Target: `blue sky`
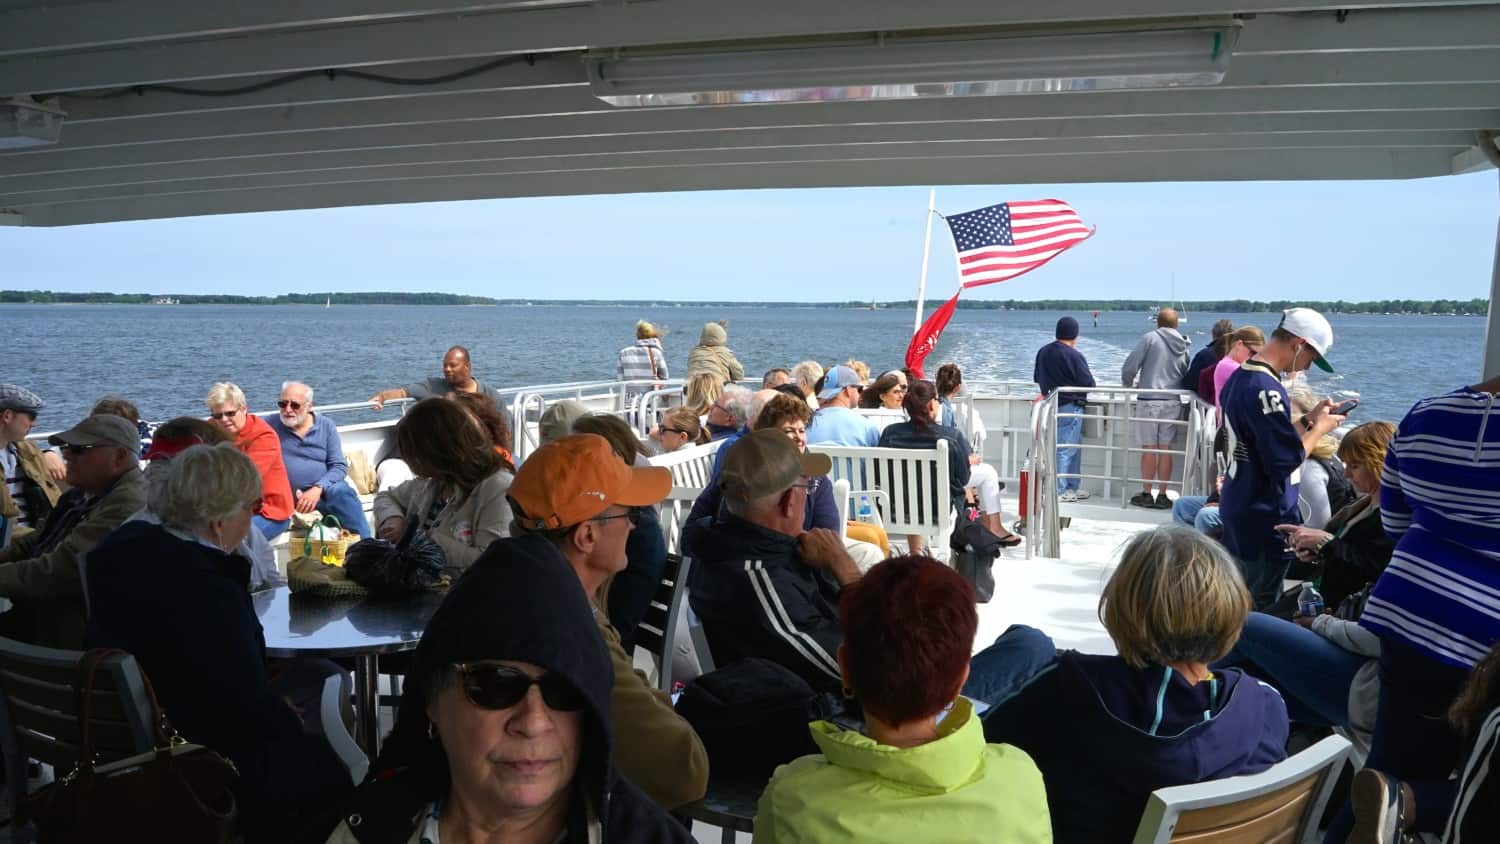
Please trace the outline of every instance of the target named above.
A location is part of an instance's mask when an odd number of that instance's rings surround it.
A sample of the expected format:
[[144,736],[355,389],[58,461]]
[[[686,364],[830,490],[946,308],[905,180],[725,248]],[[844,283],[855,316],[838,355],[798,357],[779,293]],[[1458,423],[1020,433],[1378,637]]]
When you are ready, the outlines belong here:
[[[273,294],[300,291],[435,291],[499,297],[709,299],[810,301],[913,298],[920,272],[926,187],[713,192],[494,200],[235,215],[47,229],[0,228],[0,288],[167,293]],[[954,214],[1006,200],[1054,197],[1070,202],[1099,234],[1029,276],[965,294],[974,298],[1165,298],[1174,272],[1178,299],[1315,299],[1468,298],[1488,296],[1495,243],[1498,196],[1495,172],[1403,182],[1085,184],[938,188],[938,211]],[[957,286],[951,240],[939,220],[934,227],[928,296],[944,298]]]

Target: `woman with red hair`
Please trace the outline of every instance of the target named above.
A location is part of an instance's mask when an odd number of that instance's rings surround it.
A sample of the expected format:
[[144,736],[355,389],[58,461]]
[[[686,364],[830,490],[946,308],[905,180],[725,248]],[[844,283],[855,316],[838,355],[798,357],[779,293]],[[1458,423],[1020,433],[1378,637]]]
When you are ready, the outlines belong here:
[[838,613],[843,642],[837,653],[846,695],[859,699],[867,725],[863,732],[822,720],[809,727],[822,755],[805,756],[777,769],[761,799],[753,833],[756,843],[836,841],[901,842],[941,839],[947,842],[1050,841],[1051,831],[1042,776],[1027,754],[1010,745],[985,743],[981,724],[969,699],[958,695],[970,674],[970,654],[978,623],[972,587],[956,572],[928,556],[902,556],[878,563],[861,579],[842,588]]

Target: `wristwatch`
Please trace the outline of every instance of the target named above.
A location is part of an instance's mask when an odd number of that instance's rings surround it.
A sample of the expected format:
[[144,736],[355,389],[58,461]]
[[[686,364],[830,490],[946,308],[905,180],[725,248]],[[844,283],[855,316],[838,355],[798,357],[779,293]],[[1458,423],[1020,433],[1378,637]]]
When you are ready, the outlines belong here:
[[1306,432],[1313,432],[1314,426],[1312,422],[1305,416],[1300,418],[1300,423]]

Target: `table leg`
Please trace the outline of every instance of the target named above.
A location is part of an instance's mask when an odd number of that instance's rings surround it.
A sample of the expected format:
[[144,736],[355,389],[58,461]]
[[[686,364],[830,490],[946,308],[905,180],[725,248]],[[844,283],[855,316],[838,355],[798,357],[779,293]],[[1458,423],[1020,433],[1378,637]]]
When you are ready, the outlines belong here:
[[355,709],[357,736],[372,765],[378,756],[380,735],[377,655],[371,654],[355,656]]

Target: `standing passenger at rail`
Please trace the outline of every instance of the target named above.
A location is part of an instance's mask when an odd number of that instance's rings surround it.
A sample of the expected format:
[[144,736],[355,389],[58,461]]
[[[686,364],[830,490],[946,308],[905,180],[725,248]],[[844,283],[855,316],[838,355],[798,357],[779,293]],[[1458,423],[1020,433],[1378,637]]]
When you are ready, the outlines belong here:
[[[1171,451],[1177,437],[1182,406],[1176,395],[1169,393],[1141,393],[1135,407],[1137,420],[1134,424],[1137,445],[1142,449],[1140,463],[1143,492],[1133,497],[1130,503],[1136,506],[1167,510],[1173,504],[1165,492],[1172,473],[1173,461]],[[1123,386],[1145,389],[1177,389],[1189,364],[1187,338],[1177,331],[1178,317],[1175,310],[1163,307],[1157,315],[1157,328],[1145,334],[1123,364],[1121,377]],[[1158,491],[1154,497],[1150,492],[1154,484]]]
[[[1062,386],[1093,387],[1096,382],[1084,355],[1076,349],[1079,326],[1074,318],[1065,315],[1057,321],[1054,342],[1042,347],[1037,353],[1034,365],[1034,378],[1045,398]],[[1082,415],[1088,394],[1080,391],[1071,391],[1059,394],[1057,404],[1057,437],[1058,491],[1063,501],[1075,501],[1088,498],[1089,492],[1081,488],[1081,478],[1061,476],[1078,474],[1081,465]]]
[[1331,326],[1321,314],[1305,307],[1285,310],[1283,318],[1262,350],[1248,360],[1226,381],[1220,403],[1232,462],[1221,490],[1220,505],[1224,544],[1237,559],[1257,609],[1264,609],[1278,597],[1289,562],[1284,541],[1276,526],[1302,523],[1298,502],[1299,466],[1317,448],[1319,440],[1342,424],[1345,417],[1331,414],[1332,401],[1321,401],[1294,426],[1291,414],[1291,403],[1280,376],[1304,371],[1313,365],[1332,371],[1324,356],[1334,343]]

